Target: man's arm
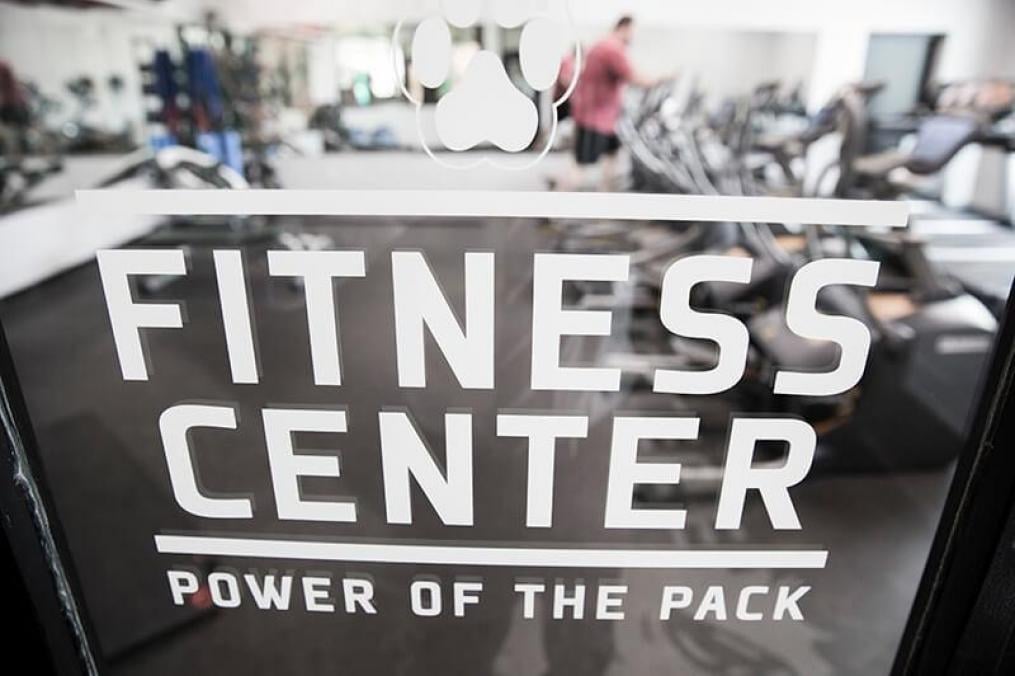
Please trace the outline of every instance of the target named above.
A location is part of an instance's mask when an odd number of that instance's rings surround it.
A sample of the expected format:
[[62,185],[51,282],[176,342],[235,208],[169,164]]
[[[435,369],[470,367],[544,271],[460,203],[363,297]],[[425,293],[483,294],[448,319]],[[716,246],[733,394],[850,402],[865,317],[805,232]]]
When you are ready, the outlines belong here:
[[650,77],[636,70],[631,63],[627,55],[624,51],[618,50],[616,53],[616,58],[613,64],[614,73],[623,81],[640,88],[651,88],[656,86],[662,80],[659,78]]
[[629,83],[636,87],[648,89],[653,88],[661,82],[661,78],[650,77],[638,72],[634,72],[629,80]]

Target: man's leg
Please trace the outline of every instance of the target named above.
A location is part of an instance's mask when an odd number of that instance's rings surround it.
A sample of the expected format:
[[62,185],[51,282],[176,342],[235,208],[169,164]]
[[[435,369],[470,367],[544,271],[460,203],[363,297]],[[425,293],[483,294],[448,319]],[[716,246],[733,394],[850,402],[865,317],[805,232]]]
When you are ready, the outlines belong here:
[[584,185],[586,178],[586,170],[590,153],[594,150],[591,144],[594,140],[590,132],[577,125],[574,144],[574,151],[568,167],[557,183],[556,189],[562,191],[575,191]]
[[559,191],[568,192],[574,191],[581,187],[585,181],[585,171],[586,165],[580,164],[577,159],[572,157],[569,162],[567,167],[558,180],[556,181],[555,190]]
[[616,152],[602,155],[601,164],[601,172],[599,186],[599,190],[605,192],[610,192],[616,190],[617,155]]

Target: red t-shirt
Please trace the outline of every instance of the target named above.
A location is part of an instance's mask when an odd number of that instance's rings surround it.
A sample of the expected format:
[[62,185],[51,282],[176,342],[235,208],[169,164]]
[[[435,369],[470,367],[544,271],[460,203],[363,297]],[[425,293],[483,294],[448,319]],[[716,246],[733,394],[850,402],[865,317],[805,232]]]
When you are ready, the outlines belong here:
[[576,123],[580,126],[604,134],[614,134],[617,122],[622,111],[624,85],[631,79],[633,73],[623,42],[612,36],[608,36],[592,47],[586,55],[584,67],[572,99],[571,110]]

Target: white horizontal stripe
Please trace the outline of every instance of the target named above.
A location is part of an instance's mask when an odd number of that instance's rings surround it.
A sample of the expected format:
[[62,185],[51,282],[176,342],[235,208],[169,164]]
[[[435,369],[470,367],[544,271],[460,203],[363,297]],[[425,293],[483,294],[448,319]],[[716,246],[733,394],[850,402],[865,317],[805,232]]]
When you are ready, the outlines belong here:
[[210,556],[352,562],[492,566],[601,568],[705,569],[819,569],[825,567],[828,554],[826,550],[639,550],[617,549],[480,547],[471,546],[374,544],[192,536],[157,535],[154,540],[159,553]]
[[1011,262],[1015,263],[1015,247],[987,247],[981,246],[957,247],[940,247],[931,245],[926,248],[927,259],[940,262],[970,262],[974,263]]
[[924,219],[914,218],[910,228],[916,235],[932,235],[936,236],[959,235],[989,235],[1001,233],[1011,236],[1011,228],[1001,225],[996,221],[981,219]]
[[765,197],[701,196],[657,194],[482,191],[361,190],[356,191],[307,190],[82,190],[75,193],[80,207],[99,212],[144,215],[287,215],[562,218],[577,219],[713,221],[905,227],[908,219],[908,204],[900,201],[891,202]]

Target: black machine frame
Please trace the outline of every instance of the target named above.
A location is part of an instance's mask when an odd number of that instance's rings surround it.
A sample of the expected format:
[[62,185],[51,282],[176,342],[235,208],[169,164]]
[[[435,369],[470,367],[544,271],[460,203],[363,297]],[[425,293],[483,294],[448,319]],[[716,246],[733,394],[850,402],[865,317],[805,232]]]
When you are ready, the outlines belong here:
[[[1015,674],[1015,452],[1015,342],[1015,296],[1009,300],[966,448],[960,457],[950,491],[892,671],[895,676],[938,674]],[[36,674],[91,674],[104,672],[87,613],[58,522],[49,519],[53,503],[39,474],[39,461],[33,430],[3,329],[0,321],[0,449],[0,512],[5,536],[0,555],[3,565],[7,637],[20,663]]]

